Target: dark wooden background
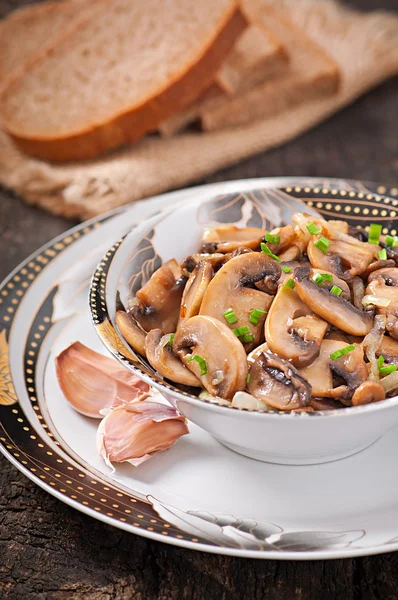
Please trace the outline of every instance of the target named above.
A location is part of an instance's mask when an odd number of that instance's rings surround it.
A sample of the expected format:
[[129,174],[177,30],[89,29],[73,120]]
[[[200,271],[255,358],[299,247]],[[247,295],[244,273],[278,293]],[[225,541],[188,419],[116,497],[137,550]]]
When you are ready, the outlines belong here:
[[[73,510],[38,488],[1,457],[0,468],[0,600],[259,600],[265,599],[276,600],[385,600],[398,598],[398,553],[366,558],[309,562],[285,562],[238,559],[187,551],[144,539],[107,526]],[[262,176],[333,176],[379,181],[393,186],[398,184],[398,80],[394,79],[374,90],[327,122],[281,148],[259,155],[196,183]],[[72,223],[26,206],[10,192],[0,188],[0,280],[23,259],[38,247],[69,227]],[[351,0],[350,4],[366,9],[384,8],[398,11],[398,0]],[[26,2],[15,0],[0,0],[0,18],[13,8]]]

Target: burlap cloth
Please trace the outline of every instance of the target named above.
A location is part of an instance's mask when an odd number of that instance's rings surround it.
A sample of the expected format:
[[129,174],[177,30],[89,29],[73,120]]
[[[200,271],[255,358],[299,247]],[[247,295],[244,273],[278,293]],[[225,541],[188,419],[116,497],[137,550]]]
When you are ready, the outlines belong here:
[[372,87],[398,72],[398,16],[384,12],[362,14],[329,0],[278,0],[278,4],[284,4],[290,18],[324,47],[340,66],[342,80],[339,92],[335,96],[299,106],[270,119],[260,120],[249,125],[212,133],[188,133],[169,139],[160,139],[156,136],[150,136],[138,143],[100,159],[84,163],[59,166],[29,158],[18,151],[4,133],[0,132],[0,183],[16,192],[29,203],[37,205],[56,214],[84,219],[135,200],[181,186],[256,153],[280,145],[325,119]]

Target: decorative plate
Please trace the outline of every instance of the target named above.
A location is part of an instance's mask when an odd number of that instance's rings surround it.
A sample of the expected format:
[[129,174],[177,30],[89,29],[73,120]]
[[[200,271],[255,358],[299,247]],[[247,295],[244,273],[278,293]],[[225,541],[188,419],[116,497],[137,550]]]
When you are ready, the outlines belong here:
[[331,180],[296,182],[292,179],[259,179],[224,183],[184,190],[145,201],[85,223],[69,231],[38,251],[13,271],[0,287],[0,449],[11,462],[36,483],[59,499],[91,516],[134,533],[187,548],[229,555],[275,559],[320,559],[360,556],[398,549],[398,481],[393,477],[398,441],[397,430],[392,430],[368,449],[343,461],[308,467],[287,467],[258,462],[233,453],[196,426],[172,448],[137,468],[122,464],[113,475],[96,452],[95,437],[97,422],[79,415],[65,401],[58,387],[55,374],[54,356],[76,339],[98,351],[104,351],[90,321],[87,295],[91,276],[105,251],[140,220],[180,200],[198,195],[205,197],[257,188],[284,187],[283,192],[301,198],[328,218],[350,216],[362,224],[372,219],[389,224],[396,216],[398,200],[386,194],[385,188],[348,181]]

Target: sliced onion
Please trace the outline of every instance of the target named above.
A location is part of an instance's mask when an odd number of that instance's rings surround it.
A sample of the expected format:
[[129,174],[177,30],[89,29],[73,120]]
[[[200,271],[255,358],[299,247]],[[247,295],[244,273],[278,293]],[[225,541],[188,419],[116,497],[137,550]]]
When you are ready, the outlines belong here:
[[358,310],[362,310],[362,300],[364,296],[365,290],[365,286],[363,280],[359,276],[355,276],[352,280],[352,286],[353,304]]
[[398,371],[395,371],[380,379],[379,382],[383,387],[385,391],[386,395],[392,392],[393,391],[397,391],[398,393]]
[[375,316],[373,327],[363,340],[363,347],[365,354],[369,361],[370,365],[369,379],[375,381],[379,381],[380,376],[377,362],[376,353],[380,346],[384,335],[386,324],[386,316],[382,314]]
[[384,308],[389,306],[391,301],[389,298],[376,296],[372,295],[365,295],[362,300],[362,305],[365,306],[373,305],[377,307]]

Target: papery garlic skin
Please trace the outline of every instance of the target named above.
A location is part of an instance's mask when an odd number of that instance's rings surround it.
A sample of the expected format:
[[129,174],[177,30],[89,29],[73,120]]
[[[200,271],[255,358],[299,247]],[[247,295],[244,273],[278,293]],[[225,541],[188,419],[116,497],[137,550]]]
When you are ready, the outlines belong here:
[[150,386],[118,364],[116,360],[102,355],[88,348],[79,342],[75,342],[67,348],[55,359],[58,382],[65,397],[75,410],[86,416],[94,418],[102,418],[101,410],[122,404],[124,402],[140,402],[149,396]]
[[134,403],[125,404],[114,408],[108,414],[100,423],[97,433],[97,449],[107,465],[113,468],[112,463],[128,462],[136,467],[150,458],[154,453],[168,449],[183,435],[189,433],[185,418],[172,407],[154,402],[146,401],[138,404]]

